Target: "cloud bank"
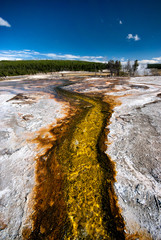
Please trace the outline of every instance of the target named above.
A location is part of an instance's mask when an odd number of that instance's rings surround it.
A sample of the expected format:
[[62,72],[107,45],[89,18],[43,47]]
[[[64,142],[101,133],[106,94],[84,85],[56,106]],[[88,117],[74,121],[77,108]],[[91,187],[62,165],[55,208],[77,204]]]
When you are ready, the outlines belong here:
[[[45,59],[54,60],[77,60],[95,62],[101,62],[103,63],[108,61],[108,58],[105,56],[84,56],[68,54],[64,54],[48,53],[42,53],[32,50],[25,49],[25,50],[18,51],[14,50],[9,50],[3,51],[5,50],[0,50],[0,61],[3,60],[41,60]],[[161,57],[156,57],[149,59],[145,59],[139,60],[139,64],[144,65],[146,64],[161,63]],[[129,61],[124,58],[121,58],[117,60],[120,60],[122,64],[123,65],[124,65]],[[133,61],[130,62],[133,63]]]
[[100,62],[106,62],[107,60],[107,58],[103,56],[84,56],[68,54],[64,54],[48,53],[42,53],[31,50],[14,51],[12,50],[2,51],[1,49],[0,54],[0,60],[28,60],[45,59],[62,60],[79,60],[83,61]]
[[137,33],[135,36],[132,34],[128,34],[127,39],[130,39],[128,40],[133,39],[135,41],[139,41],[140,39]]
[[0,17],[0,26],[11,27],[11,26],[7,21]]

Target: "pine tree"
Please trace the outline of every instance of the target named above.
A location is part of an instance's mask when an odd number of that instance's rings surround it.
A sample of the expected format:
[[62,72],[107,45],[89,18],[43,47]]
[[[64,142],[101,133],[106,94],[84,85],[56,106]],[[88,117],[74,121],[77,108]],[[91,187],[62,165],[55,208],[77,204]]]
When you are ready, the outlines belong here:
[[138,63],[138,59],[137,61],[136,59],[133,65],[133,69],[134,75],[139,65]]
[[112,77],[113,75],[113,74],[115,71],[115,62],[112,60],[111,59],[108,63],[108,67],[110,71],[111,75]]
[[121,67],[121,62],[117,60],[116,62],[115,60],[115,69],[118,77],[120,75],[120,71],[122,66]]

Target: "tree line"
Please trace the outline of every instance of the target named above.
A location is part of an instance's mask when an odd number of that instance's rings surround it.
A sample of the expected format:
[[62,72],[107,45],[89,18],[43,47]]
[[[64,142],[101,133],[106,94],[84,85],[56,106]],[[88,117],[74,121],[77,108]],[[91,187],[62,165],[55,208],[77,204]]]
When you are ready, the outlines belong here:
[[149,64],[148,63],[147,68],[152,69],[152,68],[161,69],[161,64]]
[[97,71],[101,71],[107,67],[105,63],[99,63],[82,61],[62,60],[22,60],[18,61],[0,61],[0,77],[7,76],[24,75],[40,73],[54,72],[65,71],[88,71],[92,72]]
[[120,71],[122,70],[122,66],[120,61],[109,60],[108,63],[92,62],[69,60],[21,60],[17,61],[0,61],[0,77],[11,76],[22,75],[26,75],[40,73],[56,72],[63,71],[83,71],[96,72],[105,70],[105,69],[110,71],[112,77],[113,75],[118,76],[125,75],[125,73],[131,76],[135,73],[138,67],[138,61],[136,60],[132,66],[130,63],[130,61],[128,61],[126,66],[124,66],[125,71]]

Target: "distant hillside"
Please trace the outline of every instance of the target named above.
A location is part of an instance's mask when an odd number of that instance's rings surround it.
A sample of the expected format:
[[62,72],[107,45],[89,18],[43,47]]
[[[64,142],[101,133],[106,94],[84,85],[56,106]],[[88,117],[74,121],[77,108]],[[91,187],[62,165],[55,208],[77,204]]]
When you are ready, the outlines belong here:
[[100,63],[81,61],[61,60],[23,60],[19,61],[0,61],[0,77],[7,76],[11,76],[22,75],[31,74],[52,72],[64,71],[96,71],[106,69],[108,65],[104,63]]
[[161,64],[149,64],[148,63],[147,68],[151,68],[150,69],[152,68],[161,69]]

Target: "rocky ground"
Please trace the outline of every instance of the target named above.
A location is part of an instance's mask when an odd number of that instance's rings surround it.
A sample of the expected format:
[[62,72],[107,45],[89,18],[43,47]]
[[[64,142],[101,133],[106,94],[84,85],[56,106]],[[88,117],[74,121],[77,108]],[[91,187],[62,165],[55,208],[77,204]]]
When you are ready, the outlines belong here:
[[[56,101],[47,88],[46,80],[40,82],[36,80],[33,82],[28,83],[28,80],[21,80],[10,82],[11,81],[0,82],[0,147],[0,210],[0,239],[22,239],[21,228],[23,221],[25,221],[28,204],[30,198],[30,194],[35,183],[34,176],[35,158],[38,153],[36,146],[32,141],[36,136],[40,134],[39,131],[45,128],[44,134],[48,134],[48,127],[56,125],[57,121],[65,117],[68,110],[68,104],[64,104]],[[50,82],[50,84],[54,85],[58,84],[54,81]]]
[[[108,147],[106,152],[116,164],[116,169],[117,173],[115,187],[116,192],[118,197],[118,201],[125,221],[127,235],[127,239],[140,239],[145,240],[150,239],[161,240],[161,234],[161,164],[161,120],[161,77],[138,77],[127,80],[112,79],[104,81],[96,78],[85,80],[83,85],[79,83],[75,86],[71,86],[81,92],[103,92],[105,96],[115,96],[121,104],[115,108],[112,116],[110,125],[108,127],[110,131],[108,138]],[[67,89],[71,89],[70,85]]]
[[[127,235],[126,239],[138,239],[143,240],[150,239],[161,240],[161,216],[160,212],[161,204],[161,155],[160,151],[161,143],[161,77],[138,77],[129,79],[90,78],[82,80],[78,80],[71,86],[66,87],[66,89],[82,92],[91,93],[99,92],[105,96],[112,95],[122,104],[116,106],[112,115],[111,122],[109,126],[108,145],[107,153],[116,164],[117,173],[115,187],[119,203],[125,222]],[[12,80],[0,81],[0,116],[1,118],[0,127],[0,205],[1,210],[0,217],[0,239],[22,239],[21,234],[21,228],[26,216],[26,210],[32,189],[34,185],[34,176],[35,156],[37,155],[36,144],[32,141],[36,136],[43,129],[44,134],[48,133],[48,129],[51,125],[55,126],[58,120],[65,117],[70,107],[68,103],[56,101],[52,86],[60,85],[64,82],[52,75],[45,76],[39,75],[19,78]]]
[[123,97],[119,98],[123,104],[117,107],[116,107],[112,117],[110,127],[109,125],[110,132],[108,139],[111,143],[108,147],[107,152],[116,163],[117,175],[117,180],[115,187],[126,225],[127,232],[134,235],[140,239],[161,239],[161,214],[160,210],[161,206],[161,154],[160,150],[161,146],[161,93],[161,77],[141,77],[139,78],[133,78],[129,81],[130,87],[133,86],[133,90],[128,89],[120,93]]

